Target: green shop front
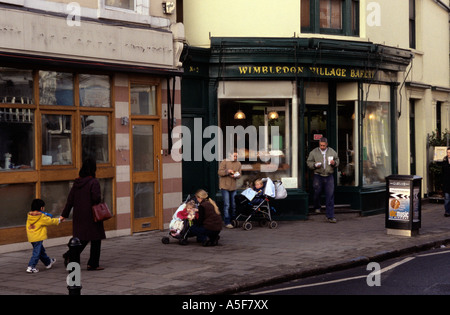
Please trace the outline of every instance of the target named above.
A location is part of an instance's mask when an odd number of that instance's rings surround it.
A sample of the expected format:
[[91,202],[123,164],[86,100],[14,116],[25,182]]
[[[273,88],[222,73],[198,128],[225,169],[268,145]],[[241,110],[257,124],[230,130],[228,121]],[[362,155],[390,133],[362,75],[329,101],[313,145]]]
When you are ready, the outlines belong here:
[[[211,38],[211,48],[206,49],[186,46],[184,52],[184,73],[182,81],[182,125],[188,128],[195,139],[201,138],[201,146],[183,141],[183,148],[193,156],[183,156],[183,195],[191,194],[199,188],[204,188],[220,202],[217,170],[221,159],[199,159],[198,148],[208,149],[214,136],[206,132],[207,126],[218,126],[225,134],[219,142],[217,156],[224,158],[230,142],[235,144],[242,166],[242,175],[238,182],[239,189],[244,189],[257,178],[269,177],[273,180],[281,180],[288,191],[288,198],[273,201],[278,219],[306,219],[312,202],[312,174],[305,164],[309,151],[318,146],[320,137],[327,137],[330,146],[339,153],[340,165],[335,174],[335,204],[361,211],[362,215],[382,213],[385,207],[385,177],[397,173],[397,94],[402,85],[400,72],[404,72],[413,57],[411,51],[365,42],[345,41],[310,38]],[[245,130],[244,139],[231,135],[234,139],[227,139],[226,128]],[[250,129],[259,131],[264,130],[264,134],[252,139]]]

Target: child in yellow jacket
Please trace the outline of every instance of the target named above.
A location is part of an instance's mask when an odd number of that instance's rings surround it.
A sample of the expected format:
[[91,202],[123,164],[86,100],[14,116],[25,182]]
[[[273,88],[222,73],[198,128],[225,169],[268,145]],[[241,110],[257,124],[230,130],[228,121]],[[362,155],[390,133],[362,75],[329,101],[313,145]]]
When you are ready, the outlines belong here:
[[33,245],[33,251],[26,272],[29,273],[37,273],[39,270],[35,267],[40,259],[43,262],[47,269],[50,269],[56,260],[48,257],[42,242],[47,238],[47,226],[52,225],[57,225],[63,220],[60,218],[52,218],[43,212],[45,209],[45,202],[40,199],[34,199],[31,205],[31,211],[29,212],[27,217],[26,228],[28,240]]

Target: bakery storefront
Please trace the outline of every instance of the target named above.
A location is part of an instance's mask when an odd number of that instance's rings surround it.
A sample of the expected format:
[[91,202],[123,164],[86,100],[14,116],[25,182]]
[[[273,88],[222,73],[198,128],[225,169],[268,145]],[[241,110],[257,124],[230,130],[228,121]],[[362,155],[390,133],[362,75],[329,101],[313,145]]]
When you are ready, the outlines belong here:
[[[216,125],[221,129],[241,127],[246,130],[253,126],[258,130],[266,130],[263,137],[257,138],[258,146],[248,133],[243,144],[235,146],[242,164],[242,175],[238,182],[239,189],[244,189],[259,177],[269,177],[274,180],[281,180],[288,191],[288,197],[284,200],[275,200],[275,205],[279,216],[286,218],[307,218],[311,196],[311,174],[306,165],[307,154],[317,146],[320,137],[327,137],[330,146],[339,153],[340,165],[336,173],[336,189],[335,204],[361,210],[363,215],[384,211],[385,177],[397,172],[396,138],[397,134],[397,95],[400,84],[398,73],[404,71],[413,56],[409,51],[370,43],[319,39],[257,39],[211,38],[211,49],[188,48],[182,87],[183,123],[194,117],[202,118],[203,126]],[[188,182],[183,172],[183,190],[185,194],[197,186],[209,186],[210,191],[219,192],[217,181],[217,162],[212,161],[201,171],[199,163],[183,162],[183,166],[193,165],[192,172],[204,172],[203,183],[195,183],[191,178]],[[277,163],[276,167],[267,162],[275,159]],[[268,153],[272,159],[261,158]],[[224,140],[222,152],[227,150]]]
[[[129,235],[135,232],[163,229],[178,201],[170,203],[166,196],[182,195],[176,184],[182,176],[169,170],[182,168],[168,157],[168,122],[173,113],[177,77],[182,73],[175,64],[173,34],[166,30],[155,30],[123,24],[120,28],[111,23],[83,20],[83,28],[70,27],[58,16],[46,15],[44,24],[39,23],[44,17],[25,10],[11,10],[0,13],[8,21],[33,21],[17,25],[17,36],[9,37],[1,33],[0,63],[0,245],[28,248],[25,228],[26,216],[34,197],[45,200],[46,211],[55,217],[59,217],[73,182],[77,178],[83,160],[89,157],[97,160],[96,176],[100,181],[102,196],[113,213],[113,218],[105,222],[107,236]],[[72,223],[70,219],[56,227],[49,227],[49,243],[66,243],[72,234]],[[14,49],[19,41],[25,45],[21,51]],[[23,35],[34,38],[33,42],[26,41]],[[136,49],[138,44],[145,45],[147,49]]]

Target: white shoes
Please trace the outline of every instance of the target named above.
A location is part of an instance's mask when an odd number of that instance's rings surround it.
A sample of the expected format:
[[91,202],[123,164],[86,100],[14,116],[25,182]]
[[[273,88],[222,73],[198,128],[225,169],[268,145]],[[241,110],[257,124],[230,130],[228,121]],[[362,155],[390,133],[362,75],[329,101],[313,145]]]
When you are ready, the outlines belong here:
[[[28,266],[26,270],[27,273],[38,273],[39,271],[40,270],[34,267]],[[49,265],[46,266],[46,269],[51,269],[53,265],[56,261],[56,259],[52,258],[51,259]]]

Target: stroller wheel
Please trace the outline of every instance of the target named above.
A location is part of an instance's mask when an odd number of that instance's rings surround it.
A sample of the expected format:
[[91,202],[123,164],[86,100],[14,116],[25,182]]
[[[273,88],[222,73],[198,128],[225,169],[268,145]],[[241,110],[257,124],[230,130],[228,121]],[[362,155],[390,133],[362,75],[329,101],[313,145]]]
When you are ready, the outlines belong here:
[[247,221],[247,223],[246,221],[243,225],[243,229],[249,231],[247,230],[251,230],[253,226],[252,227],[252,223]]
[[170,242],[170,241],[169,237],[163,237],[161,240],[163,244],[169,244]]
[[187,245],[188,244],[188,240],[186,239],[180,239],[179,242],[180,245]]
[[278,224],[276,221],[270,221],[269,226],[270,229],[274,229],[277,228]]
[[235,219],[233,220],[231,220],[231,222],[232,226],[236,228],[237,227],[239,226],[239,221]]

